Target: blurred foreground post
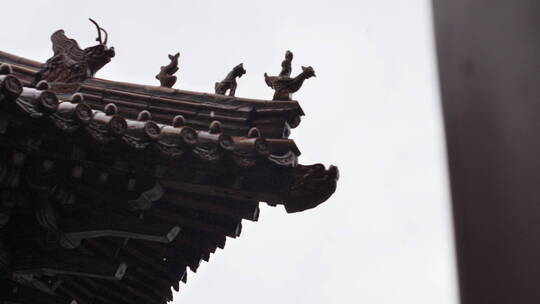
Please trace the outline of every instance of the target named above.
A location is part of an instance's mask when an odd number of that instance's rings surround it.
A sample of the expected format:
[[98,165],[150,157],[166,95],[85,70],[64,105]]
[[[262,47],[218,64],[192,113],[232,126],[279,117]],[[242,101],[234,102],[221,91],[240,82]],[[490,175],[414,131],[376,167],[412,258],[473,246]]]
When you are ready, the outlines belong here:
[[483,0],[433,0],[441,88],[446,129],[456,234],[461,298],[463,304],[498,303],[540,303],[540,2],[536,0],[502,1]]

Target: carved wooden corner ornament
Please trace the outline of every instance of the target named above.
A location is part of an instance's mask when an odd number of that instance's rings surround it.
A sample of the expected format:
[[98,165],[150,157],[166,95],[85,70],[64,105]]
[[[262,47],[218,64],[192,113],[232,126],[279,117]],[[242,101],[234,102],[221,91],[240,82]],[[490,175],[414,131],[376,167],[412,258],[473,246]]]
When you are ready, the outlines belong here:
[[282,69],[279,76],[268,76],[266,72],[264,75],[266,83],[269,87],[275,90],[273,100],[291,100],[292,94],[298,91],[301,87],[304,81],[309,78],[316,76],[314,69],[310,66],[306,67],[302,66],[302,71],[300,74],[293,78],[290,77],[292,69],[291,68],[291,64],[293,57],[293,52],[287,51],[285,55],[285,59],[282,63]]
[[292,184],[287,195],[286,195],[284,204],[287,212],[290,213],[299,212],[316,207],[327,200],[336,190],[337,182],[339,179],[339,169],[335,166],[330,166],[328,170],[321,164],[317,164],[305,166],[297,164],[294,168],[294,172]]
[[172,74],[175,74],[178,70],[178,61],[180,54],[181,53],[177,53],[174,55],[168,55],[168,58],[171,60],[169,64],[165,66],[161,66],[160,71],[155,77],[155,78],[159,80],[162,87],[165,87],[172,88],[175,83],[176,83],[177,79],[178,78]]
[[234,67],[232,71],[228,73],[224,80],[215,83],[215,93],[218,94],[225,95],[227,90],[229,90],[229,96],[235,96],[235,93],[237,86],[236,78],[239,78],[247,72],[243,67],[243,63],[242,63]]
[[[36,75],[34,85],[43,80],[53,83],[75,83],[84,81],[85,79],[93,77],[95,73],[108,63],[115,55],[114,47],[107,47],[108,35],[105,29],[101,28],[93,19],[88,19],[96,26],[98,33],[96,40],[100,43],[98,45],[86,48],[84,50],[80,48],[76,40],[70,39],[65,35],[64,30],[59,30],[51,35],[54,56],[48,59],[43,67]],[[105,37],[103,41],[102,37],[102,32]]]

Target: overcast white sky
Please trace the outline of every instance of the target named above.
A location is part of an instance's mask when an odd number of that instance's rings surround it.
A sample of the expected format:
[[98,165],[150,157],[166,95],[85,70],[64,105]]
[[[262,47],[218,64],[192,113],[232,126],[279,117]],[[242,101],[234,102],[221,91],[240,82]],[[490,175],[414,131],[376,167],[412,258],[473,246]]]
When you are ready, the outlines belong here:
[[44,62],[52,53],[49,37],[56,30],[62,28],[83,47],[94,45],[95,29],[86,19],[91,16],[109,31],[109,45],[115,46],[117,55],[112,62],[98,73],[97,77],[146,84],[158,84],[154,77],[162,64],[167,63],[167,54],[181,51],[178,88],[212,92],[214,82],[221,80],[232,67],[243,61],[247,74],[239,80],[237,96],[270,99],[273,92],[264,84],[263,73],[278,74],[285,49],[294,51],[293,74],[299,73],[301,65],[312,65],[318,77],[306,81],[301,91],[294,96],[301,104],[307,116],[291,135],[303,152],[300,162],[307,164],[315,162],[339,165],[341,177],[336,194],[324,205],[304,213],[289,215],[281,208],[262,207],[259,223],[244,222],[243,236],[235,240],[229,239],[225,249],[212,256],[209,264],[204,263],[197,274],[190,274],[188,283],[176,297],[174,303],[296,303],[457,304],[454,255],[443,134],[436,77],[430,6],[428,0],[282,1],[91,1],[6,1],[2,6],[1,50]]

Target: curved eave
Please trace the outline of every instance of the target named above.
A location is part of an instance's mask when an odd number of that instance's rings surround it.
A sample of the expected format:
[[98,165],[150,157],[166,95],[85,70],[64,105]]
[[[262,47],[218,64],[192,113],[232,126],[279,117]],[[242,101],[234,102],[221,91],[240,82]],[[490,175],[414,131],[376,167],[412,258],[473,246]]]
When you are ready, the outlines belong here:
[[[92,79],[82,85],[108,84],[108,88],[96,87],[99,102],[90,105],[91,96],[80,92],[72,95],[49,89],[43,83],[35,88],[27,86],[38,64],[19,57],[10,56],[13,74],[0,76],[0,117],[8,122],[4,127],[10,137],[6,137],[10,155],[0,167],[0,175],[7,175],[3,180],[13,190],[24,172],[27,181],[39,181],[39,187],[55,187],[59,192],[47,191],[66,211],[73,206],[94,206],[95,201],[108,207],[100,211],[117,220],[100,221],[85,217],[88,223],[75,217],[62,223],[71,238],[82,240],[73,253],[108,259],[115,257],[122,247],[122,276],[118,277],[116,264],[112,265],[105,275],[116,280],[107,283],[94,279],[102,267],[78,268],[97,264],[92,262],[57,265],[52,271],[66,276],[59,288],[60,294],[73,298],[92,299],[95,295],[112,298],[112,303],[163,303],[172,299],[171,286],[178,291],[180,281],[186,282],[186,266],[196,272],[201,260],[209,261],[210,253],[225,246],[226,237],[238,237],[242,231],[241,219],[256,221],[259,215],[258,202],[284,205],[288,213],[312,209],[325,201],[335,192],[339,173],[337,167],[318,164],[308,166],[297,164],[297,158],[300,153],[293,140],[266,136],[253,128],[253,120],[241,121],[237,125],[246,124],[251,131],[233,135],[219,123],[191,125],[189,120],[164,118],[157,122],[153,107],[134,108],[126,115],[121,110],[139,98],[149,98],[149,104],[159,103],[161,97],[174,108],[190,107],[202,115],[212,107],[229,107],[228,112],[237,114],[239,107],[271,106],[282,102],[255,101],[155,87],[143,87],[144,94],[126,84]],[[171,94],[220,99],[216,102],[176,101]],[[42,273],[42,269],[25,267],[23,271]],[[0,220],[10,215],[9,210],[0,210]],[[40,212],[42,223],[48,224],[46,211]],[[37,164],[46,171],[25,170]],[[103,222],[115,224],[110,226],[87,227]],[[15,137],[25,149],[19,150],[13,143]],[[35,138],[48,141],[37,148]],[[126,171],[122,162],[129,158],[130,168]],[[192,121],[204,122],[203,116],[198,115]],[[83,158],[80,152],[95,151]],[[126,278],[121,278],[125,272],[125,265],[129,265]],[[0,64],[6,57],[5,53],[0,53]],[[0,73],[11,70],[0,66]],[[45,259],[43,267],[51,270]],[[218,115],[207,117],[216,121]],[[139,212],[144,212],[144,218],[139,218]],[[93,217],[104,216],[98,212]],[[130,238],[129,245],[123,238]],[[86,292],[87,286],[94,290]]]
[[[136,110],[148,109],[162,112],[163,119],[171,119],[164,113],[184,112],[183,114],[199,119],[208,116],[217,115],[228,121],[244,124],[280,125],[277,131],[273,128],[265,133],[279,138],[282,134],[283,124],[286,122],[290,128],[295,128],[300,123],[300,117],[305,114],[297,101],[275,101],[243,98],[155,86],[113,81],[97,78],[91,78],[79,83],[72,84],[56,83],[52,84],[51,90],[58,93],[69,93],[82,92],[93,105],[98,106],[103,103],[115,102],[122,105],[121,109],[127,115]],[[0,51],[0,63],[10,64],[13,68],[14,73],[25,86],[30,86],[37,72],[44,64]]]
[[45,118],[60,130],[69,133],[79,130],[84,130],[91,138],[99,143],[119,142],[132,148],[139,150],[152,148],[161,152],[166,157],[177,158],[188,153],[206,161],[217,161],[224,157],[228,157],[234,160],[239,166],[248,167],[253,166],[262,161],[270,162],[278,166],[294,166],[300,152],[293,140],[287,139],[267,139],[259,137],[251,138],[244,136],[230,136],[225,134],[206,131],[196,130],[188,126],[175,126],[157,123],[150,120],[144,121],[130,119],[114,113],[108,113],[98,110],[94,110],[83,101],[84,97],[77,94],[70,100],[61,100],[53,93],[47,90],[40,90],[23,86],[19,97],[4,98],[3,102],[10,102],[31,118]]
[[[288,212],[297,212],[315,207],[325,201],[334,193],[339,175],[337,168],[332,166],[328,170],[321,164],[309,166],[297,165],[297,158],[300,152],[293,140],[258,137],[252,138],[245,136],[231,136],[220,132],[196,130],[188,126],[176,126],[153,122],[149,117],[143,121],[130,119],[109,110],[96,110],[84,103],[85,96],[79,93],[73,95],[70,100],[62,100],[51,91],[25,87],[21,86],[19,96],[3,96],[3,103],[9,102],[31,118],[44,118],[49,121],[57,128],[68,133],[82,129],[94,140],[100,143],[118,142],[138,150],[148,149],[154,151],[160,151],[163,155],[173,159],[189,154],[203,161],[215,162],[225,158],[232,160],[238,167],[272,166],[291,169],[289,182],[284,182],[279,199],[274,195],[263,194],[259,196],[253,195],[255,200],[284,204]],[[109,103],[108,108],[118,109]],[[10,75],[11,79],[18,79],[15,75]],[[272,197],[271,202],[266,198]]]

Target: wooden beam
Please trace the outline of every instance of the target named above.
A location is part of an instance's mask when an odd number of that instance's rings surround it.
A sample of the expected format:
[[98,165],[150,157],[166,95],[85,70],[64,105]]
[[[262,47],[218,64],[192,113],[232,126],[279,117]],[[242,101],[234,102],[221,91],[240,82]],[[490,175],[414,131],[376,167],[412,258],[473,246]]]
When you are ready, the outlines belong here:
[[64,283],[71,289],[77,290],[82,293],[88,294],[88,301],[92,301],[90,303],[98,302],[104,304],[133,304],[122,300],[123,299],[118,299],[109,295],[102,290],[98,289],[91,285],[81,281],[77,278],[71,278]]
[[18,284],[4,282],[0,284],[0,303],[5,303],[2,301],[6,301],[6,303],[12,303],[33,304],[37,303],[44,304],[77,304],[76,300],[52,294],[45,293],[36,289],[35,289]]
[[222,236],[218,238],[213,235],[206,233],[200,232],[189,228],[185,228],[177,239],[175,239],[174,243],[178,243],[189,248],[193,248],[195,250],[199,250],[202,252],[215,253],[218,244],[224,244],[226,237]]
[[243,201],[260,201],[277,204],[282,203],[282,199],[280,193],[271,193],[248,191],[211,185],[189,183],[171,180],[161,180],[160,183],[165,187],[176,190],[190,193],[194,193],[219,197],[229,199]]
[[77,304],[94,304],[85,297],[81,296],[78,292],[76,292],[72,289],[68,289],[64,286],[62,286],[62,287],[58,289],[57,294],[64,297],[71,298],[76,300]]
[[120,283],[120,282],[115,283],[113,282],[105,282],[88,278],[77,278],[77,281],[81,284],[88,287],[93,290],[95,295],[97,295],[101,298],[106,298],[112,300],[114,304],[119,302],[132,304],[137,303],[141,303],[158,304],[161,302],[157,299],[143,296],[144,297],[138,297],[139,293],[135,294],[129,291],[132,288],[126,288],[124,282]]
[[146,254],[147,255],[153,254],[165,258],[162,262],[166,268],[172,268],[174,275],[174,280],[180,279],[186,271],[186,265],[192,268],[197,268],[202,257],[202,252],[183,246],[178,246],[178,244],[173,244],[165,246],[156,243],[144,242],[139,241],[135,244],[130,244],[133,246],[129,249],[135,249],[142,255]]
[[[172,269],[170,269],[164,264],[162,259],[164,258],[158,250],[147,254],[138,249],[137,243],[147,243],[144,241],[138,241],[132,240],[120,251],[119,255],[122,259],[127,261],[131,264],[141,267],[149,268],[153,274],[152,277],[163,278],[173,281],[176,276],[172,273]],[[91,242],[95,247],[101,246],[102,253],[112,254],[111,246],[112,246],[111,242],[106,240],[95,240]],[[148,242],[156,245],[155,247],[162,247],[164,246],[169,247],[172,245],[166,245],[152,242]],[[95,244],[100,242],[100,245]]]
[[239,233],[240,227],[240,223],[237,224],[236,227],[231,228],[216,224],[200,220],[195,220],[189,217],[179,214],[181,213],[161,210],[155,208],[148,212],[154,216],[162,220],[173,223],[176,223],[183,227],[187,227],[205,232],[219,236],[224,236],[237,237]]
[[9,251],[5,244],[4,244],[2,240],[0,240],[0,277],[4,277],[3,276],[8,274],[9,272],[10,264],[10,260]]
[[56,251],[44,253],[32,252],[19,252],[15,257],[12,264],[13,274],[20,275],[30,274],[35,275],[47,275],[52,276],[60,274],[104,279],[111,280],[121,280],[126,273],[127,267],[126,263],[117,262],[113,260],[85,255],[69,250],[56,250]]
[[171,190],[171,191],[162,198],[158,204],[163,203],[192,209],[225,216],[235,219],[241,218],[253,221],[258,221],[259,211],[258,202],[240,201],[228,200],[220,198],[203,196],[194,194],[189,194]]
[[59,294],[64,294],[69,297],[76,299],[78,302],[78,304],[90,304],[94,302],[95,297],[92,291],[86,287],[72,282],[72,278],[69,276],[61,275],[56,276],[63,282],[59,287],[56,292]]
[[[150,269],[141,265],[140,261],[131,259],[125,256],[127,262],[132,266],[123,281],[133,282],[147,288],[149,292],[153,293],[160,297],[165,297],[161,294],[158,291],[164,290],[170,287],[171,283],[158,272],[157,274]],[[89,249],[98,254],[111,257],[115,255],[115,249],[111,246],[110,242],[104,242],[104,240],[86,240],[85,244]],[[128,252],[128,249],[124,250]]]
[[129,284],[136,288],[140,289],[141,291],[146,293],[152,297],[155,297],[160,299],[164,299],[166,298],[165,294],[171,286],[170,281],[165,284],[161,281],[154,280],[152,276],[149,276],[147,272],[142,268],[136,268],[126,276],[125,281]]
[[112,210],[106,210],[109,212],[97,212],[97,210],[91,210],[89,214],[80,213],[72,216],[66,216],[62,221],[61,229],[64,235],[67,239],[75,242],[84,239],[104,237],[109,237],[130,238],[158,242],[168,243],[175,239],[180,232],[180,227],[177,225],[154,222],[137,218],[129,214],[120,215]]
[[[132,295],[132,298],[136,299],[138,302],[147,304],[149,303],[162,304],[164,299],[168,301],[169,293],[164,298],[164,295],[159,293],[153,288],[148,293],[148,290],[135,286],[131,280],[124,280],[115,284],[118,285],[118,289],[123,289],[124,293]],[[171,298],[172,301],[172,295]]]

